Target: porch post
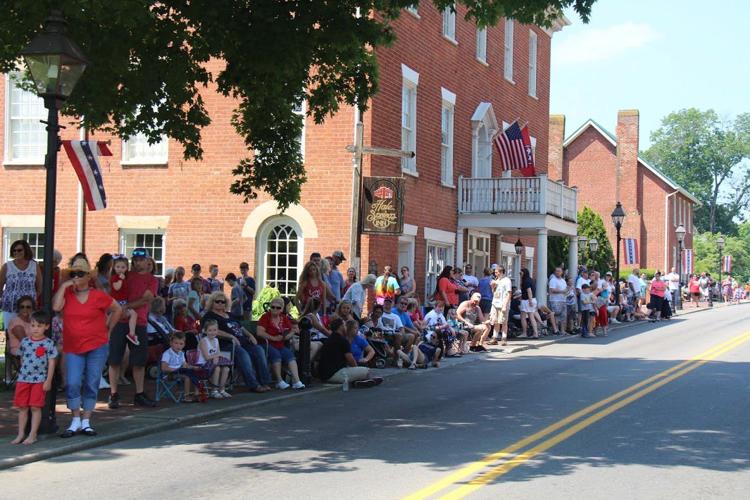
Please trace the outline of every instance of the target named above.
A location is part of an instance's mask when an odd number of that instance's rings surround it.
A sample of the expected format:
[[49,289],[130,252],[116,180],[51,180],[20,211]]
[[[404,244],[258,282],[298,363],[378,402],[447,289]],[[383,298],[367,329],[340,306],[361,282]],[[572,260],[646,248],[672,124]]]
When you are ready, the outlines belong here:
[[537,247],[535,257],[537,262],[536,281],[536,291],[537,301],[539,305],[547,305],[547,282],[548,278],[547,273],[547,253],[548,231],[545,227],[538,229],[537,242]]
[[575,280],[577,276],[578,258],[578,236],[570,236],[569,239],[568,269],[569,276]]
[[463,263],[464,257],[463,253],[464,243],[464,230],[462,227],[458,227],[456,233],[456,241],[455,258],[454,267],[458,267],[463,268]]

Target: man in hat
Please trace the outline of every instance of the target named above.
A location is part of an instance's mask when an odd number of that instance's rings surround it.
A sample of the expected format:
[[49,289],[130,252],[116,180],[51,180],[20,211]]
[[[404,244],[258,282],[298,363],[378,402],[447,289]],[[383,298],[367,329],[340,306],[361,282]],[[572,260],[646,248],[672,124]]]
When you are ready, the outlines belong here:
[[362,318],[362,312],[366,297],[365,299],[366,290],[372,290],[377,278],[374,274],[369,274],[360,281],[351,285],[344,295],[342,300],[347,300],[351,302],[353,312],[358,318]]
[[329,279],[331,287],[337,302],[340,302],[346,284],[344,279],[337,266],[346,260],[342,251],[337,249],[330,258],[331,266],[331,271]]
[[[133,403],[138,406],[153,407],[157,404],[144,394],[144,379],[148,353],[148,340],[146,328],[150,305],[158,290],[158,281],[147,269],[147,261],[149,254],[145,248],[135,248],[132,253],[132,270],[128,273],[125,283],[128,291],[127,296],[127,303],[123,305],[123,310],[133,310],[137,313],[136,334],[140,345],[130,345],[130,360],[136,391]],[[113,329],[109,341],[109,381],[111,388],[109,407],[116,410],[120,405],[120,397],[117,391],[121,365],[127,341],[126,336],[129,330],[127,320],[121,320]],[[127,314],[123,314],[123,318],[127,318]]]

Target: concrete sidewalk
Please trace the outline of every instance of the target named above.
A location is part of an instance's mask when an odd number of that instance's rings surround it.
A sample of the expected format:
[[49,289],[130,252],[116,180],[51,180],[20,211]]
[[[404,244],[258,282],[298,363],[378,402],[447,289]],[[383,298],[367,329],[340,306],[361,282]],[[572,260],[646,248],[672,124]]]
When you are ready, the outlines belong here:
[[[14,445],[8,444],[16,432],[2,436],[3,440],[0,444],[0,470],[6,469],[33,462],[69,454],[75,452],[183,426],[204,422],[233,413],[290,399],[308,397],[320,392],[342,390],[341,385],[325,385],[318,383],[302,391],[274,391],[263,394],[237,392],[231,400],[211,400],[207,403],[172,405],[147,410],[139,409],[128,414],[118,410],[117,418],[100,418],[100,412],[95,412],[93,422],[99,435],[95,437],[78,436],[68,439],[62,439],[55,435],[40,436],[39,441],[31,446]],[[557,337],[544,337],[538,340],[528,339],[513,339],[505,347],[491,346],[487,354],[469,354],[462,357],[442,360],[440,370],[502,354],[511,354],[532,349],[537,349],[560,342],[578,338],[580,336],[566,335]],[[389,378],[396,376],[407,376],[411,372],[404,369],[388,368],[375,371],[378,376]],[[615,332],[644,322],[613,324],[609,332]],[[712,309],[702,308],[681,311],[677,317]],[[57,420],[62,429],[68,424],[68,417],[64,416]],[[421,372],[429,372],[437,368],[430,368]]]

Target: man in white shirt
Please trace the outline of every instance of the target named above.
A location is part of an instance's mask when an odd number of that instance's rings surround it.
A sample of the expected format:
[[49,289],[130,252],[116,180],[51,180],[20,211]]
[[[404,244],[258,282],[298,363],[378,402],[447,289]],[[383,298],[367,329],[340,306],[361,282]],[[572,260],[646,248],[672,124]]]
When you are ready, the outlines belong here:
[[640,271],[638,268],[634,268],[632,272],[628,277],[627,283],[633,294],[634,303],[638,303],[640,296],[641,286],[640,275]]
[[350,301],[352,305],[352,311],[358,318],[362,318],[362,309],[365,302],[365,295],[367,290],[372,290],[377,278],[374,274],[369,274],[360,281],[353,284],[347,290],[342,299]]
[[[563,276],[562,268],[556,267],[554,273],[550,277],[548,285],[548,292],[549,306],[555,317],[556,325],[565,325],[567,320],[566,315],[566,302],[567,284]],[[554,332],[554,335],[559,335],[559,330]]]
[[663,276],[663,280],[667,282],[671,297],[672,307],[675,309],[678,303],[680,287],[680,277],[676,272],[676,268],[672,267],[670,273]]
[[[394,354],[400,349],[402,345],[411,345],[412,341],[412,336],[404,331],[404,326],[399,316],[392,311],[393,301],[389,298],[385,298],[383,304],[383,314],[378,321],[377,328],[382,330],[385,339],[394,349]],[[397,353],[395,358],[398,359]]]
[[493,334],[492,338],[489,342],[490,345],[497,345],[500,331],[502,332],[501,345],[507,345],[507,336],[509,317],[509,306],[511,298],[512,288],[512,281],[506,276],[506,272],[503,266],[496,266],[495,271],[496,279],[490,283],[493,291],[493,296],[489,319],[490,323],[493,327]]
[[479,286],[479,281],[477,277],[473,273],[473,266],[467,262],[464,267],[464,271],[463,280],[466,285],[468,289],[468,294],[470,297]]

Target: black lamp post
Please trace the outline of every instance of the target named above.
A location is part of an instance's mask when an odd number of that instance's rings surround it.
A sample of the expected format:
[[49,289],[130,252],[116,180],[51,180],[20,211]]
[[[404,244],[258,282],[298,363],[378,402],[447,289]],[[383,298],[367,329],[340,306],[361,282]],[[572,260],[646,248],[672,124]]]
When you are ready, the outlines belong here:
[[[719,236],[716,241],[717,247],[719,251],[719,271],[718,278],[719,288],[721,291],[722,275],[722,266],[723,250],[725,246],[725,240],[723,236]],[[723,301],[723,293],[720,293],[720,301]]]
[[[21,53],[34,84],[36,92],[44,101],[44,105],[48,109],[47,132],[47,151],[45,160],[46,176],[45,227],[43,266],[42,308],[51,313],[53,274],[53,260],[55,221],[57,154],[60,147],[58,111],[62,104],[71,94],[79,79],[89,63],[82,51],[66,34],[67,24],[59,11],[53,10],[45,21],[43,30],[34,37],[29,44]],[[47,433],[56,432],[55,411],[56,388],[54,383],[52,390],[48,393],[41,424],[41,431]]]
[[678,258],[677,260],[679,284],[678,285],[678,291],[676,301],[676,306],[678,309],[682,309],[682,249],[686,231],[685,227],[681,224],[675,229],[675,231],[678,242]]
[[619,297],[620,293],[619,288],[620,264],[620,255],[621,229],[625,217],[625,213],[620,202],[618,201],[611,215],[612,221],[616,230],[616,251],[615,274],[615,304],[619,306]]

